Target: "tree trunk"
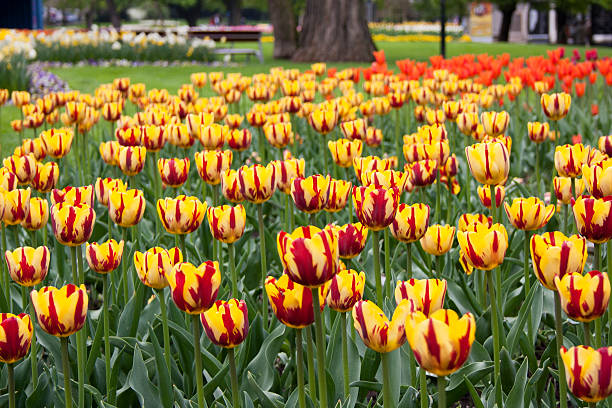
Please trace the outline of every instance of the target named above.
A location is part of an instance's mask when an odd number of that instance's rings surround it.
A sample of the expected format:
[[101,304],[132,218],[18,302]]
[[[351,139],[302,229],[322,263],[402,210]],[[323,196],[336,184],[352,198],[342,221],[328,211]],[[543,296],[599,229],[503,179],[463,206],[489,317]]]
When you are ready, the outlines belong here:
[[241,15],[241,0],[229,0],[226,2],[229,13],[229,25],[233,26],[240,25]]
[[119,30],[121,26],[121,22],[119,14],[114,0],[107,0],[107,7],[110,17],[112,26],[116,29]]
[[373,60],[372,52],[376,49],[371,37],[365,16],[365,8],[362,0],[306,0],[306,6],[300,38],[300,45],[293,57],[293,61],[364,61],[368,62]]
[[295,20],[289,0],[268,0],[269,7],[270,19],[273,26],[274,42],[274,58],[291,58],[296,49],[296,31]]
[[502,13],[502,21],[498,37],[498,41],[503,42],[508,42],[509,38],[509,34],[511,25],[512,17],[516,7],[516,4],[512,3],[512,4],[505,7],[501,7],[500,10]]
[[190,27],[196,26],[199,18],[201,14],[202,4],[202,0],[196,0],[192,6],[187,7],[174,5],[172,7],[177,13],[180,17],[184,19]]
[[567,13],[559,7],[556,8],[557,28],[557,44],[567,44],[569,35],[568,17]]

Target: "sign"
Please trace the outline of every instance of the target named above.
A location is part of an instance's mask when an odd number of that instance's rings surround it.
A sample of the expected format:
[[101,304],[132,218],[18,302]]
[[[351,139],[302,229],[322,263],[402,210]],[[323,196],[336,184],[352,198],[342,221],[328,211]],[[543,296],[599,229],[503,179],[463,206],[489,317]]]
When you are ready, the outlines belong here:
[[469,33],[473,41],[488,42],[492,42],[493,38],[493,7],[491,3],[485,2],[470,2]]

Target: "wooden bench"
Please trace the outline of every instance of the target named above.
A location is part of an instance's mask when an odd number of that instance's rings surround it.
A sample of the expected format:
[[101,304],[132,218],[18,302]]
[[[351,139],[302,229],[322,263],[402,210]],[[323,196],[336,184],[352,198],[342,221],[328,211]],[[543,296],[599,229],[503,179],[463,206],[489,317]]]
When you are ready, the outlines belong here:
[[[223,42],[230,44],[230,47],[220,48],[216,48],[211,51],[215,54],[224,55],[238,55],[246,55],[248,60],[251,55],[255,55],[258,59],[260,63],[264,63],[261,36],[261,31],[257,30],[206,30],[195,28],[190,28],[189,32],[189,36],[203,38],[207,37],[215,41],[216,43]],[[248,48],[234,48],[234,44],[238,42],[258,42],[258,49]]]
[[[226,43],[230,47],[216,48],[211,51],[213,54],[224,55],[240,55],[246,55],[248,59],[252,55],[257,57],[260,63],[264,63],[261,37],[262,31],[255,29],[221,29],[217,30],[211,29],[204,29],[191,26],[188,30],[188,37],[204,38],[208,37],[218,43]],[[168,29],[150,28],[131,29],[135,32],[147,34],[155,33],[162,36],[167,33]],[[248,48],[234,48],[234,44],[238,42],[258,42],[258,49]],[[173,29],[169,30],[175,32],[179,30]]]

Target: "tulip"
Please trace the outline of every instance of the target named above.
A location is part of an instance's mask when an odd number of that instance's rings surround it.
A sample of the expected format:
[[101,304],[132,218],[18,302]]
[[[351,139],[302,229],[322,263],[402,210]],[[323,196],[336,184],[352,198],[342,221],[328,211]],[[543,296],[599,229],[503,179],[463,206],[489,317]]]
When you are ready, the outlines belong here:
[[[9,365],[9,372],[13,370],[12,364],[20,360],[26,356],[30,348],[33,334],[33,327],[30,316],[24,313],[17,315],[9,313],[0,313],[0,336],[3,340],[0,344],[0,361]],[[8,397],[14,399],[14,395]],[[13,373],[9,373],[10,378]],[[14,406],[14,400],[12,406]]]
[[172,270],[165,274],[167,280],[171,289],[172,297],[178,308],[189,314],[198,315],[206,311],[213,305],[219,289],[221,281],[221,274],[219,269],[218,262],[208,261],[198,266],[185,262],[177,263]]
[[0,169],[0,189],[3,190],[9,191],[13,190],[17,188],[18,182],[16,175],[6,168],[2,167]]
[[362,118],[344,122],[340,123],[340,128],[345,138],[352,140],[365,140],[367,127],[367,119]]
[[146,156],[146,148],[141,146],[134,147],[130,146],[125,147],[121,146],[118,152],[118,166],[125,175],[129,176],[133,176],[141,172],[144,167]]
[[399,205],[395,218],[390,226],[390,230],[393,236],[400,242],[411,243],[421,239],[425,233],[429,222],[430,209],[428,205],[419,203],[412,205],[408,205],[403,203]]
[[466,255],[468,263],[477,269],[488,271],[494,269],[502,263],[508,246],[508,238],[506,230],[502,224],[494,224],[490,227],[482,224],[475,224],[466,231],[459,231],[458,236],[458,241],[462,251]]
[[5,253],[5,259],[8,267],[8,271],[12,279],[21,286],[32,287],[42,282],[48,273],[50,258],[50,252],[48,247],[42,246],[37,248],[27,247],[18,248],[12,251],[7,250]]
[[372,127],[368,127],[366,130],[365,143],[370,147],[377,147],[381,145],[383,138],[382,130]]
[[364,272],[358,272],[352,270],[341,270],[330,280],[326,283],[324,291],[326,295],[325,303],[332,309],[338,312],[344,313],[352,310],[355,303],[361,300],[365,286],[365,276]]
[[350,224],[351,223],[341,226],[335,225],[331,225],[338,237],[338,241],[339,257],[345,259],[349,259],[353,258],[362,252],[365,246],[368,233],[368,229],[360,223]]
[[598,145],[599,149],[610,157],[612,157],[612,135],[607,135],[609,136],[601,136],[598,140]]
[[36,168],[36,160],[33,154],[29,154],[22,156],[11,156],[3,160],[3,166],[11,172],[16,175],[19,185],[29,184],[35,176]]
[[589,165],[586,164],[582,166],[582,174],[588,191],[596,198],[601,199],[608,195],[612,195],[612,159],[607,159],[597,163]]
[[218,300],[208,310],[201,314],[201,320],[207,335],[212,342],[217,345],[226,348],[234,348],[245,340],[249,329],[249,325],[247,307],[245,302],[234,299],[227,301]]
[[554,282],[560,297],[561,305],[567,316],[574,320],[581,322],[590,322],[602,316],[605,312],[609,302],[610,294],[610,285],[608,274],[604,272],[592,271],[583,276],[578,273],[565,274],[561,279],[555,275]]
[[19,224],[24,221],[29,212],[30,198],[31,193],[29,188],[27,189],[16,189],[9,191],[4,191],[0,190],[0,199],[2,203],[1,205],[3,209],[2,216],[2,220],[5,225],[14,225]]
[[307,227],[300,227],[291,233],[281,231],[277,237],[277,249],[282,264],[291,280],[295,282],[310,288],[317,288],[323,285],[336,274],[339,260],[338,235],[330,226],[322,230],[313,226]]
[[245,199],[241,194],[238,177],[238,172],[231,169],[226,169],[221,175],[221,190],[224,198],[233,203],[239,203]]
[[60,203],[52,206],[51,211],[51,219],[53,232],[57,240],[63,245],[74,247],[80,246],[88,240],[92,234],[96,216],[95,212],[92,208],[85,204],[72,205],[65,203]]
[[446,225],[432,225],[427,228],[425,233],[420,240],[423,250],[431,255],[439,256],[444,254],[450,250],[453,243],[456,230],[454,226]]
[[530,231],[543,228],[549,221],[555,213],[555,208],[553,204],[546,206],[539,198],[533,197],[527,198],[515,198],[511,205],[504,203],[505,211],[508,219],[515,228],[525,231]]
[[30,295],[39,324],[44,331],[54,336],[61,337],[67,337],[81,329],[84,325],[87,314],[88,306],[88,297],[86,289],[84,285],[78,286],[69,284],[59,289],[51,286],[44,287],[39,290],[32,290]]
[[[570,204],[571,200],[574,196],[574,195],[579,196],[583,191],[585,187],[584,179],[580,178],[573,179],[568,177],[555,177],[553,180],[554,191],[557,198],[562,204]],[[572,189],[572,180],[574,180],[574,186]]]
[[239,128],[242,123],[244,119],[244,116],[239,114],[228,114],[224,119],[225,124],[232,130],[235,130]]
[[[37,162],[36,165],[36,171],[34,177],[31,182],[32,186],[36,190],[41,193],[47,193],[54,189],[57,184],[59,177],[59,166],[54,162],[43,163]],[[0,184],[0,188],[2,187]]]
[[190,162],[189,158],[180,159],[176,158],[168,159],[160,158],[157,162],[157,166],[161,179],[165,186],[168,186],[177,188],[184,184],[187,179],[189,172]]
[[407,165],[409,170],[411,181],[415,186],[420,187],[424,187],[431,184],[435,181],[438,174],[438,170],[436,161],[427,159],[429,160],[421,160]]
[[30,154],[34,156],[35,160],[41,160],[45,158],[47,153],[44,145],[41,138],[34,139],[23,139],[21,146],[17,147],[14,152],[14,155],[22,156]]
[[505,111],[500,112],[483,112],[481,115],[481,123],[483,124],[484,130],[487,135],[496,137],[506,132],[509,122],[509,114]]
[[471,135],[476,129],[479,123],[478,114],[473,112],[463,112],[458,114],[456,119],[456,123],[460,131],[465,135]]
[[338,112],[335,110],[327,110],[317,109],[308,116],[308,121],[314,130],[319,133],[324,135],[332,131],[336,124],[338,120]]
[[[491,186],[478,186],[477,190],[479,198],[483,206],[487,208],[491,208]],[[505,190],[504,186],[498,185],[494,187],[495,191],[495,209],[499,208],[504,201],[505,195]]]
[[359,221],[373,231],[378,231],[383,229],[392,223],[395,217],[399,202],[401,192],[396,186],[389,189],[377,188],[374,184],[366,187],[353,187],[352,193],[355,210]]
[[493,223],[492,217],[488,217],[483,214],[464,214],[460,216],[458,224],[458,231],[466,231],[474,224],[483,224],[489,227],[491,227]]
[[185,149],[191,147],[195,142],[195,138],[190,132],[188,126],[184,124],[171,124],[166,126],[165,131],[168,141],[171,144]]
[[601,199],[598,199],[587,196],[580,196],[574,201],[572,198],[572,204],[574,217],[578,230],[579,234],[583,236],[590,241],[596,244],[600,244],[606,242],[612,238],[612,196],[608,196]]
[[90,244],[87,244],[85,253],[86,255],[86,259],[90,268],[97,273],[106,274],[111,272],[117,268],[121,262],[123,251],[124,241],[117,242],[113,238],[101,244],[94,243]]
[[531,141],[537,144],[544,142],[548,139],[548,135],[550,131],[550,125],[546,122],[528,122],[528,136]]
[[589,151],[581,144],[571,145],[567,144],[565,145],[556,147],[554,158],[555,167],[560,176],[575,178],[582,174],[582,167],[586,160]]
[[349,167],[353,165],[353,158],[360,157],[363,149],[363,142],[358,139],[351,140],[349,139],[339,139],[336,141],[328,141],[328,147],[331,153],[333,161],[340,167]]
[[489,185],[496,185],[503,184],[507,179],[509,171],[509,154],[505,145],[499,142],[493,142],[489,143],[478,143],[465,148],[467,159],[471,173],[479,183]]
[[200,226],[205,214],[207,205],[206,202],[202,203],[198,198],[191,196],[179,195],[178,197],[161,199],[157,200],[157,212],[162,224],[168,233],[184,235],[195,231]]
[[110,192],[108,199],[108,209],[110,217],[114,223],[122,227],[132,227],[139,223],[145,213],[146,201],[142,191],[137,189],[129,189],[125,191],[120,189]]
[[257,164],[250,166],[242,166],[238,171],[238,176],[240,191],[243,197],[248,201],[256,204],[260,204],[268,200],[272,195],[276,188],[278,169],[276,164],[272,162],[265,166]]
[[119,151],[121,147],[118,142],[114,141],[110,141],[106,142],[102,142],[99,148],[100,154],[102,158],[105,163],[113,166],[119,164]]
[[251,144],[252,140],[252,135],[249,129],[231,129],[227,137],[227,142],[229,147],[237,151],[243,151],[249,148]]
[[139,278],[143,284],[154,289],[163,289],[169,285],[166,276],[172,272],[173,267],[183,261],[183,257],[179,248],[172,248],[168,250],[158,247],[154,247],[144,252],[135,251],[134,256],[134,263],[135,269]]
[[213,123],[209,125],[201,125],[201,129],[198,135],[200,142],[205,150],[216,150],[222,148],[229,133],[229,126]]
[[567,349],[562,346],[560,352],[565,370],[565,376],[567,384],[574,395],[584,401],[594,404],[608,397],[612,392],[612,380],[610,374],[610,369],[612,358],[612,347],[604,347],[597,349],[581,345]]
[[285,147],[289,144],[293,144],[294,135],[292,129],[290,121],[289,123],[283,123],[267,124],[263,126],[263,130],[266,138],[270,144],[276,148],[281,149]]
[[440,377],[448,375],[459,369],[468,358],[472,344],[475,338],[476,324],[474,317],[471,313],[467,313],[460,318],[455,311],[447,309],[440,309],[428,316],[418,310],[408,316],[405,323],[407,339],[418,363],[423,369]]
[[305,170],[305,163],[304,159],[289,158],[289,159],[275,162],[277,166],[278,170],[276,178],[277,178],[277,188],[284,192],[286,194],[290,194],[293,183],[293,179],[298,178],[303,178]]
[[215,185],[219,184],[221,181],[221,174],[227,170],[231,165],[233,154],[231,150],[226,150],[222,151],[215,151],[195,152],[195,161],[198,172],[203,181],[208,184]]
[[118,128],[115,132],[115,136],[119,144],[124,147],[133,146],[138,146],[141,144],[142,130],[146,128],[145,126],[139,127],[135,126],[135,127],[122,128]]
[[531,257],[534,271],[536,276],[543,286],[550,290],[556,290],[554,283],[554,278],[558,276],[561,280],[566,274],[578,273],[581,274],[587,259],[586,240],[578,235],[574,235],[567,237],[561,232],[556,231],[532,236],[530,243]]
[[390,161],[386,159],[382,159],[376,156],[367,156],[365,157],[358,157],[354,158],[353,162],[353,166],[357,179],[361,181],[362,179],[362,175],[372,171],[382,171],[391,169],[391,165]]
[[349,199],[349,196],[351,192],[352,183],[351,182],[339,179],[329,179],[328,198],[325,207],[325,211],[333,213],[338,212],[344,209]]
[[167,132],[164,128],[157,126],[141,126],[141,145],[145,147],[148,152],[156,152],[162,149],[165,145],[167,136],[166,137]]
[[85,205],[92,207],[94,203],[94,189],[92,185],[88,185],[81,187],[76,187],[68,186],[63,189],[53,189],[51,196],[51,201],[53,205],[61,203],[73,205]]
[[549,94],[543,93],[540,100],[542,108],[544,113],[550,120],[557,121],[565,117],[570,109],[571,103],[571,96],[566,93],[557,93]]
[[306,178],[294,178],[291,184],[291,195],[296,207],[300,210],[309,214],[313,214],[325,208],[328,198],[328,191],[331,178],[318,175],[314,175]]
[[394,312],[390,322],[382,310],[375,304],[368,300],[359,300],[354,306],[352,310],[352,315],[354,322],[354,326],[366,346],[379,353],[388,353],[398,348],[406,342],[406,333],[404,327],[407,316],[412,312],[410,302],[406,300],[399,303]]
[[101,204],[106,207],[108,207],[109,199],[111,193],[115,191],[123,192],[127,192],[127,184],[120,179],[104,178],[98,178],[94,184],[94,188],[97,200]]
[[294,328],[303,328],[312,324],[314,319],[312,293],[306,287],[292,281],[287,274],[283,274],[280,278],[276,279],[270,276],[265,280],[265,289],[273,311],[279,321],[288,326]]

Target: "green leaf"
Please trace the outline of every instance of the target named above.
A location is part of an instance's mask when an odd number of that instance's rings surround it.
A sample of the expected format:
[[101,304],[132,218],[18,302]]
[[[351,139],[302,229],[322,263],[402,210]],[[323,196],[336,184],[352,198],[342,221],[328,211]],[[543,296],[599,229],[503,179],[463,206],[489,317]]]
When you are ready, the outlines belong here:
[[[101,352],[101,347],[103,339],[103,328],[104,324],[102,318],[99,318],[96,330],[87,361],[86,366],[86,377],[90,378],[94,368],[96,360],[100,356]],[[106,305],[102,305],[102,307],[106,307]]]
[[469,392],[472,398],[475,408],[484,408],[484,405],[481,400],[479,395],[471,381],[465,376],[464,375],[464,380],[467,386]]
[[155,385],[149,379],[145,363],[144,363],[141,351],[138,345],[136,345],[134,351],[132,368],[128,376],[128,382],[130,386],[136,393],[141,406],[152,407],[162,407],[158,398],[159,391]]
[[270,390],[274,381],[275,372],[274,365],[274,361],[284,340],[285,326],[278,326],[274,331],[267,336],[261,346],[260,351],[248,365],[246,369],[247,372],[252,373],[257,379],[258,388],[266,391]]
[[164,407],[172,407],[173,403],[173,394],[171,381],[168,368],[164,357],[164,353],[155,334],[154,330],[150,326],[149,333],[153,346],[155,361],[159,383],[159,390],[160,398]]
[[449,382],[447,386],[447,401],[451,403],[455,402],[462,398],[469,390],[469,386],[462,379],[467,378],[473,383],[477,383],[490,374],[493,370],[493,364],[490,360],[485,362],[481,361],[465,365],[455,373],[449,376]]
[[528,314],[531,313],[531,306],[536,293],[542,290],[540,285],[534,285],[531,289],[524,302],[520,309],[518,317],[515,321],[508,335],[507,339],[507,343],[509,346],[509,350],[510,354],[514,354],[516,347],[518,343],[518,337],[520,332],[522,332],[525,325],[528,319]]
[[247,371],[247,377],[250,387],[258,397],[261,403],[265,407],[276,407],[281,408],[284,406],[284,402],[281,396],[277,394],[268,391],[264,391],[259,385],[250,371]]
[[513,387],[510,391],[506,400],[506,406],[510,407],[523,408],[524,406],[525,388],[526,390],[528,362],[526,358],[521,365],[517,374],[513,379],[514,383]]
[[515,380],[516,370],[514,366],[514,361],[512,360],[508,351],[505,347],[502,347],[500,351],[500,359],[501,379],[504,393],[508,393],[513,385]]

